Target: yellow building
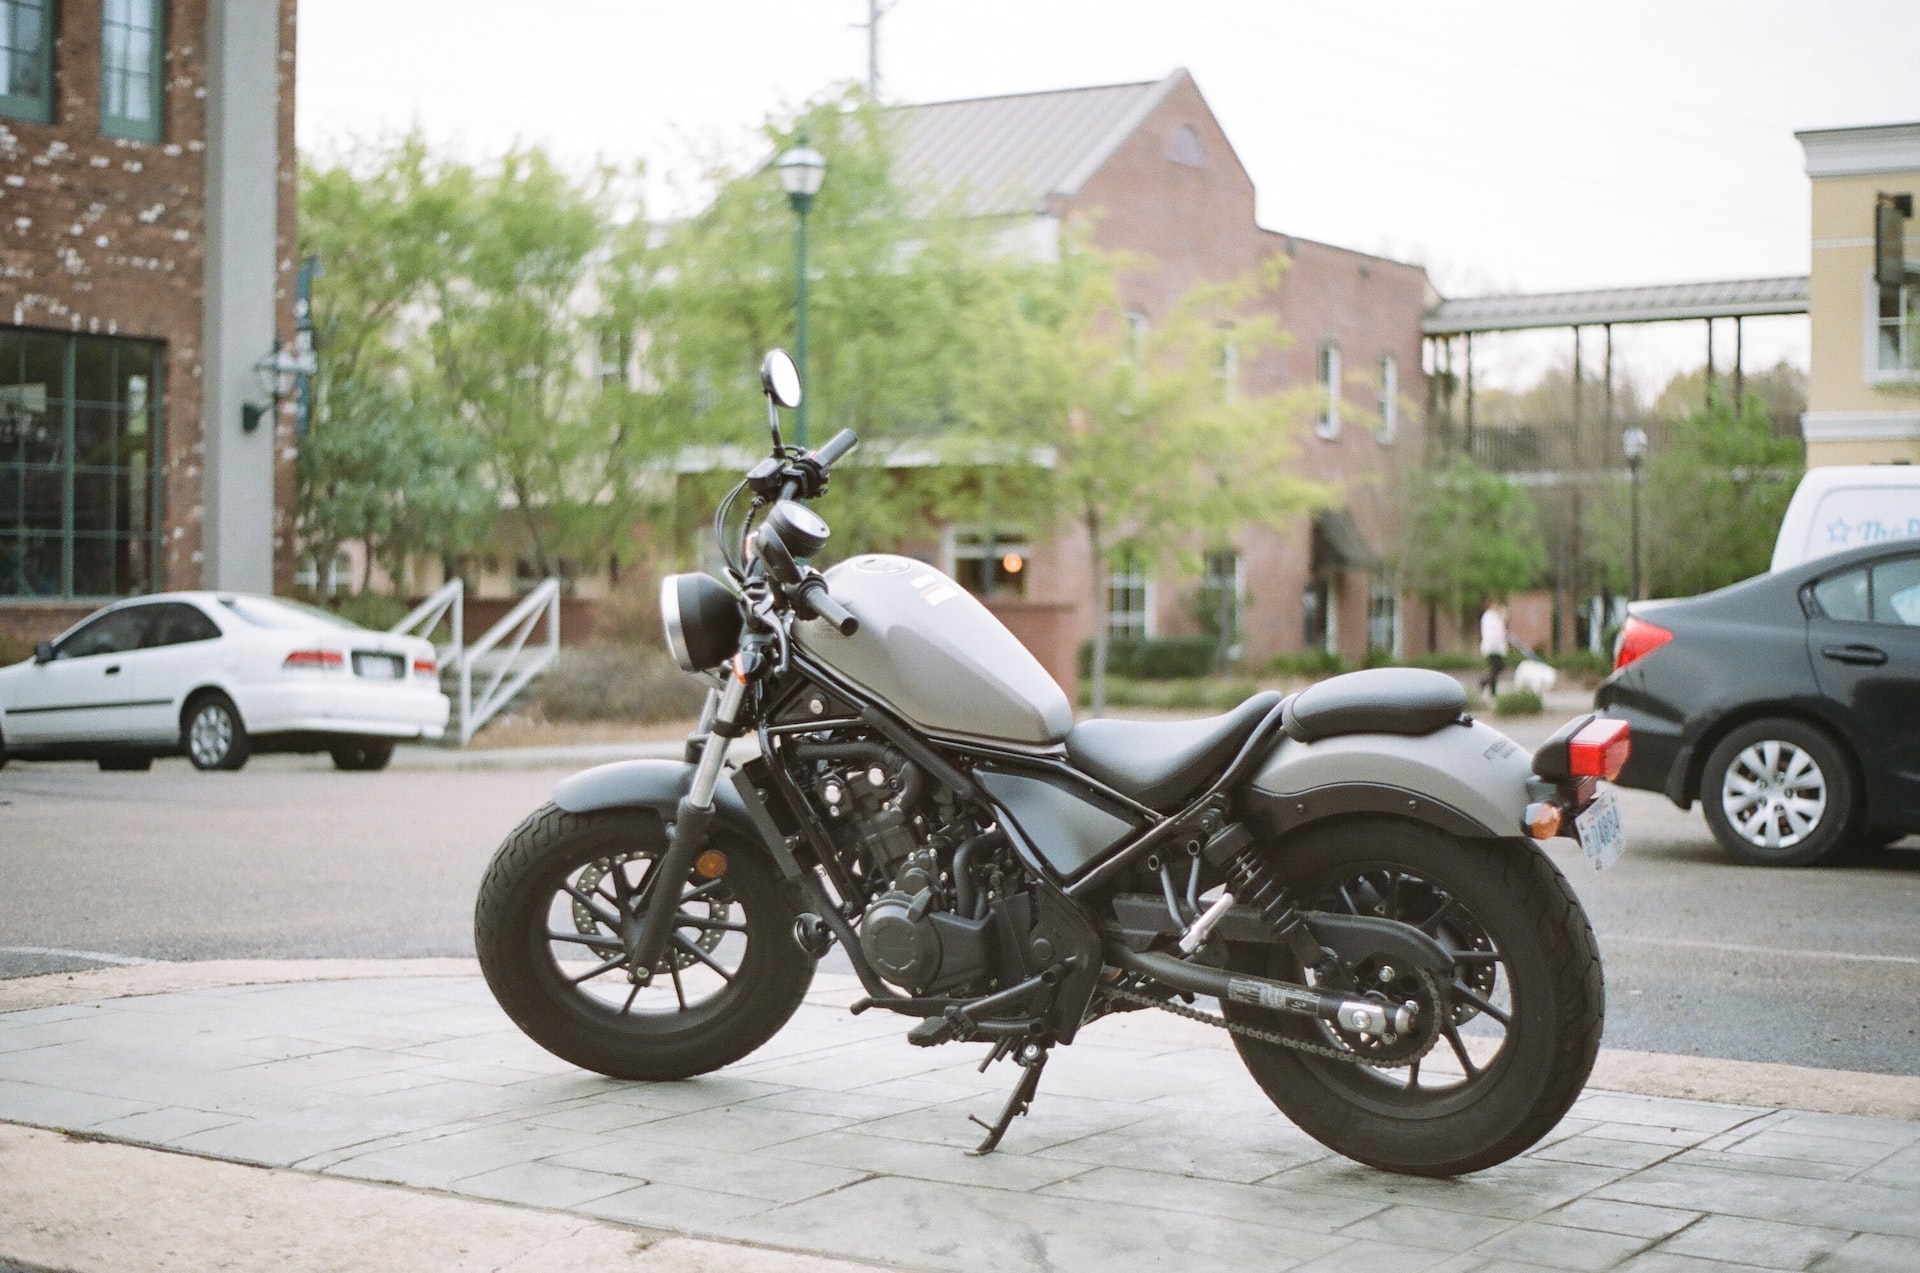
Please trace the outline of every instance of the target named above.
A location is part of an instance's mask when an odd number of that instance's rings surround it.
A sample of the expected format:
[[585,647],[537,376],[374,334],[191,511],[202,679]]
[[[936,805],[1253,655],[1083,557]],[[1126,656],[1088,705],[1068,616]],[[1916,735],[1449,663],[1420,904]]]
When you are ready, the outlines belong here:
[[1920,224],[1913,219],[1914,201],[1920,194],[1920,122],[1799,132],[1812,188],[1812,242],[1810,287],[1811,361],[1808,407],[1803,419],[1808,465],[1920,463]]

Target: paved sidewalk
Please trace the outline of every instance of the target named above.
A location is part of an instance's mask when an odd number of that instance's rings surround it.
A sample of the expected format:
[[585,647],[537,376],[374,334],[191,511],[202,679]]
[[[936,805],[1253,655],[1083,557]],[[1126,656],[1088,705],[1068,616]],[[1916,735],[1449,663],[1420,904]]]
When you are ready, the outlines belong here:
[[[962,1153],[979,1135],[964,1115],[992,1116],[1015,1077],[1004,1066],[977,1075],[980,1047],[908,1048],[900,1020],[844,1013],[849,985],[826,977],[790,1027],[759,1053],[717,1075],[673,1084],[618,1083],[569,1068],[517,1034],[473,975],[374,977],[231,986],[176,964],[24,986],[0,994],[0,1121],[117,1143],[106,1145],[0,1126],[0,1263],[93,1271],[204,1267],[823,1270],[850,1259],[912,1269],[1441,1271],[1814,1269],[1823,1272],[1920,1269],[1920,1122],[1590,1090],[1546,1143],[1510,1163],[1457,1182],[1386,1176],[1330,1155],[1275,1113],[1213,1031],[1152,1013],[1100,1024],[1054,1058],[1033,1111],[988,1159]],[[1890,1079],[1875,1091],[1906,1101],[1918,1080]]]

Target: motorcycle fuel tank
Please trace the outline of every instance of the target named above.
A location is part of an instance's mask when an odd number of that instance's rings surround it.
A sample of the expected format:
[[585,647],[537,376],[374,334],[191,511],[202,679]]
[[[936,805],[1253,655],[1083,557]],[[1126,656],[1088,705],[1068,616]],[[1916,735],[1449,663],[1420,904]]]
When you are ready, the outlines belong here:
[[911,724],[931,734],[1033,746],[1059,744],[1072,724],[1072,709],[1063,691],[1027,649],[985,606],[939,570],[907,557],[870,553],[841,563],[825,572],[832,596],[860,619],[859,629],[849,637],[818,619],[794,624],[795,641],[802,651],[895,710]]

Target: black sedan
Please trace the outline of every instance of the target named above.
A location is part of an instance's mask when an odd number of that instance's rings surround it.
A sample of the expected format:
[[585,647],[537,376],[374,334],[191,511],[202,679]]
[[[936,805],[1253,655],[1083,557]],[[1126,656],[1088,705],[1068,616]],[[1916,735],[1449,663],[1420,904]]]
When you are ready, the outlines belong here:
[[1756,865],[1799,866],[1821,861],[1850,846],[1878,846],[1920,829],[1920,542],[1907,540],[1838,553],[1690,599],[1634,604],[1616,648],[1615,671],[1597,690],[1596,706],[1632,723],[1633,752],[1618,782],[1664,793],[1684,810],[1698,797],[1716,839],[1737,858]]

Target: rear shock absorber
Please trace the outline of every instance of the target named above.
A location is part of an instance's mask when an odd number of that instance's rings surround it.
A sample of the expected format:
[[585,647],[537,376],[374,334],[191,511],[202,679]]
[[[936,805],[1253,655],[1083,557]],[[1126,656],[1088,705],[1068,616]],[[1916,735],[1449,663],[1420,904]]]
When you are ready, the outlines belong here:
[[1242,903],[1256,908],[1275,938],[1285,944],[1302,969],[1319,970],[1328,955],[1303,920],[1286,886],[1278,880],[1257,849],[1245,826],[1235,823],[1215,834],[1204,848],[1208,859],[1217,863],[1224,859],[1234,895]]

